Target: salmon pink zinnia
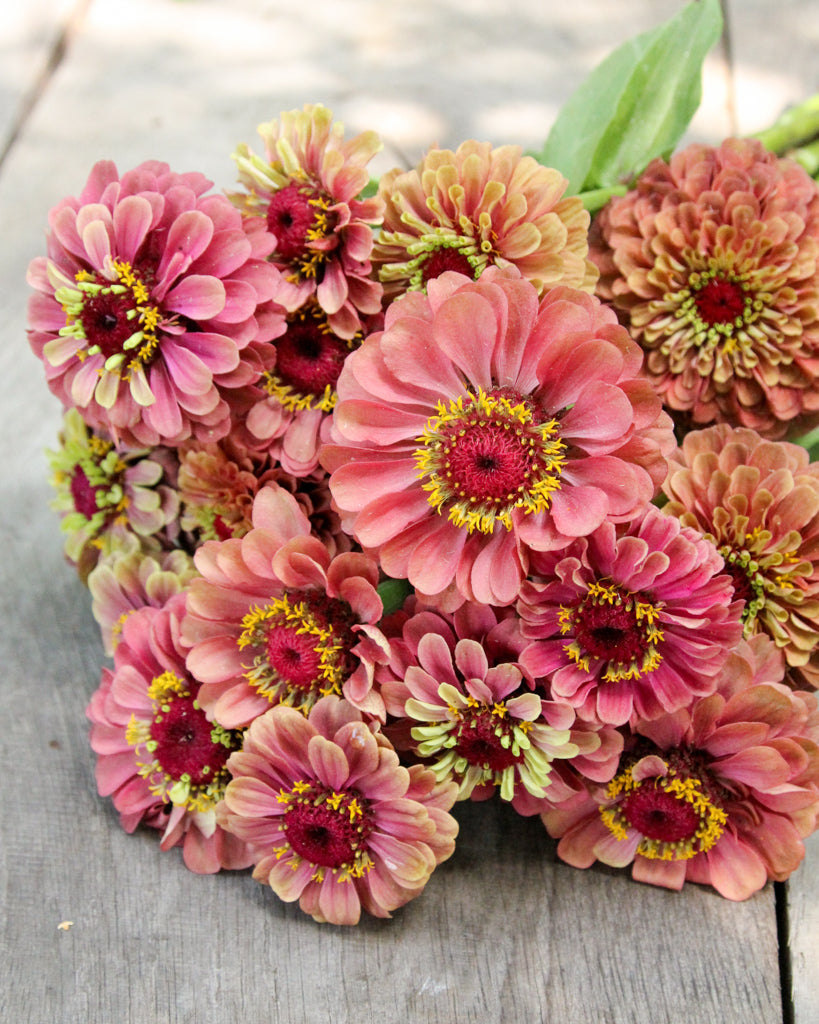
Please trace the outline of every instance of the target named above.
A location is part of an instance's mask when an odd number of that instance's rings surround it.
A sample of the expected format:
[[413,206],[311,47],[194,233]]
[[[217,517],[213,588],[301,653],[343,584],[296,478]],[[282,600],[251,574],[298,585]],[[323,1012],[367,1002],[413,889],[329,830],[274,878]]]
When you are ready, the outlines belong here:
[[432,773],[418,764],[405,769],[384,737],[375,735],[350,704],[332,695],[319,699],[307,716],[280,704],[255,720],[247,732],[243,752],[232,755],[228,765],[232,775],[218,816],[227,829],[253,847],[255,858],[254,878],[269,885],[285,902],[299,901],[301,909],[320,922],[349,925],[358,923],[362,909],[382,919],[421,893],[435,867],[452,854],[458,825],[448,812],[455,800],[455,784],[438,785]]
[[406,579],[424,595],[434,596],[454,587],[464,599],[500,606],[514,602],[527,569],[529,550],[559,548],[609,519],[628,520],[652,499],[666,472],[664,453],[674,446],[670,422],[647,381],[640,376],[642,356],[610,310],[589,294],[569,289],[553,289],[539,302],[536,289],[515,270],[492,267],[477,282],[451,271],[430,282],[427,294],[409,293],[388,307],[385,330],[370,336],[347,359],[339,379],[331,442],[322,449],[322,464],[331,472],[330,487],[345,526],[365,549],[374,549],[387,576]]
[[727,661],[714,694],[695,700],[690,707],[648,722],[639,720],[615,777],[605,786],[593,785],[541,816],[550,834],[559,839],[558,856],[576,867],[588,867],[596,860],[616,868],[631,864],[634,879],[679,891],[686,881],[712,885],[721,895],[733,900],[745,900],[771,879],[783,882],[805,857],[803,839],[815,829],[819,807],[819,720],[815,694],[792,692],[780,682],[784,668],[781,656],[767,637],[760,635],[741,643]]

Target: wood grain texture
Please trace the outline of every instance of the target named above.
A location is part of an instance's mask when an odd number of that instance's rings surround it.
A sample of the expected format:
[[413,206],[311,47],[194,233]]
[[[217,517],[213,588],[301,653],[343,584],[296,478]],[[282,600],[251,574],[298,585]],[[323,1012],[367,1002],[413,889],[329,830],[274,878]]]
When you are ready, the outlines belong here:
[[[669,15],[680,4],[671,0],[578,1],[566,8],[528,0],[497,3],[420,0],[410,5],[354,0],[298,5],[247,0],[226,6],[201,0],[96,0],[64,60],[14,146],[0,176],[0,415],[3,474],[0,478],[0,767],[0,892],[5,910],[0,926],[0,1021],[40,1024],[299,1024],[303,1021],[360,1024],[526,1024],[545,1020],[571,1024],[774,1024],[781,1019],[776,919],[772,888],[737,906],[699,887],[676,894],[638,885],[608,869],[579,872],[560,863],[542,828],[495,803],[458,808],[462,831],[455,856],[435,873],[425,893],[388,922],[366,921],[353,930],[317,925],[243,874],[210,878],[187,873],[177,850],[161,855],[153,832],[125,836],[109,803],[96,795],[84,710],[104,662],[87,594],[64,563],[42,449],[55,443],[60,414],[25,343],[25,267],[42,246],[47,211],[62,195],[79,191],[94,160],[112,156],[123,170],[145,158],[167,159],[177,170],[203,169],[222,187],[232,184],[231,149],[281,109],[321,99],[353,130],[375,127],[388,140],[378,171],[419,153],[431,140],[450,146],[469,136],[537,145],[550,119],[586,71],[617,42]],[[789,889],[796,1024],[816,1022],[819,846]],[[699,134],[714,139],[725,133],[726,111],[707,95]],[[767,32],[760,3],[754,4],[756,31]],[[723,74],[715,57],[710,74],[715,84]]]

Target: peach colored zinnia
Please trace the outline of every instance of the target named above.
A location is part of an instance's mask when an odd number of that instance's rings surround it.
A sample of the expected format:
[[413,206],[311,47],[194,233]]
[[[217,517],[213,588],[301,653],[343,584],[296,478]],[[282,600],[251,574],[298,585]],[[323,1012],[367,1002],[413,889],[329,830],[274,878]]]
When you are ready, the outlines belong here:
[[654,160],[626,196],[613,199],[596,220],[591,253],[601,269],[598,294],[611,301],[647,355],[646,370],[666,406],[678,413],[688,426],[721,422],[750,427],[769,437],[781,437],[790,429],[816,422],[819,411],[819,193],[816,184],[796,162],[775,157],[754,140],[729,139],[717,148],[693,144],[669,160]]
[[708,884],[730,900],[744,900],[770,880],[784,881],[804,858],[804,838],[815,830],[819,808],[819,720],[815,694],[791,692],[781,681],[783,662],[768,638],[760,635],[741,643],[725,664],[716,692],[673,714],[635,723],[635,732],[616,775],[606,787],[593,785],[541,816],[550,834],[559,839],[558,856],[576,867],[588,867],[596,860],[616,868],[631,865],[635,880],[679,890],[686,881]]
[[318,701],[307,716],[279,704],[251,723],[242,752],[232,755],[228,765],[233,778],[226,789],[219,817],[226,828],[254,849],[254,878],[269,885],[283,901],[295,902],[317,921],[343,925],[357,924],[362,910],[383,919],[421,893],[435,867],[452,854],[458,825],[448,812],[455,798],[455,784],[437,785],[433,774],[418,764],[405,769],[385,739],[375,735],[352,705],[332,695]]
[[210,715],[230,728],[244,727],[273,704],[284,703],[307,712],[322,695],[339,694],[373,715],[383,717],[383,702],[372,690],[374,665],[388,656],[387,640],[377,626],[384,609],[376,589],[379,578],[377,563],[364,553],[344,552],[333,556],[320,539],[311,535],[310,523],[294,497],[273,483],[259,491],[253,505],[253,528],[244,537],[205,543],[193,556],[201,576],[191,583],[183,634],[192,649],[188,655],[190,671],[202,682],[199,699]]
[[366,165],[382,146],[375,132],[365,132],[345,142],[342,124],[333,124],[331,112],[321,105],[306,105],[258,127],[266,149],[263,158],[255,154],[243,143],[234,154],[244,191],[229,194],[246,218],[250,234],[268,236],[274,248],[269,258],[284,275],[276,299],[293,312],[313,297],[327,315],[330,329],[341,338],[352,338],[361,328],[361,317],[380,312],[382,288],[372,276],[370,258],[373,242],[372,226],[381,222],[383,205],[377,197],[362,198],[360,194],[370,181]]
[[384,224],[375,244],[374,261],[389,301],[407,290],[423,290],[429,280],[450,269],[477,279],[487,266],[514,266],[541,291],[561,284],[591,291],[597,278],[596,266],[587,258],[589,216],[578,197],[563,197],[567,182],[558,171],[542,166],[516,146],[495,147],[469,139],[454,151],[432,148],[415,169],[408,171],[394,170],[381,176],[378,191],[385,204]]
[[229,777],[225,766],[231,751],[241,748],[242,733],[230,731],[207,719],[197,700],[198,682],[185,670],[185,649],[179,639],[179,621],[184,608],[184,594],[177,594],[161,609],[145,607],[133,613],[124,624],[122,639],[115,652],[113,670],[103,669],[101,684],[88,705],[91,746],[97,755],[96,778],[100,796],[111,796],[126,831],[132,832],[140,823],[162,830],[161,850],[181,846],[185,866],[198,873],[213,873],[223,868],[235,869],[248,867],[253,861],[245,843],[218,826],[215,811]]
[[607,523],[562,551],[533,556],[530,579],[524,583],[518,604],[523,635],[533,641],[520,655],[521,665],[534,678],[543,680],[553,698],[568,701],[585,720],[621,726],[636,717],[648,719],[688,706],[694,698],[711,692],[729,652],[741,637],[741,603],[733,600],[732,580],[723,573],[723,561],[712,543],[649,505],[646,511],[625,527]]
[[711,539],[723,556],[734,584],[735,597],[743,602],[743,622],[746,636],[765,631],[784,652],[791,680],[797,686],[819,687],[819,466],[809,462],[808,453],[799,445],[765,440],[753,430],[722,425],[689,433],[669,459],[669,474],[663,488],[669,499],[663,510]]
[[224,196],[205,194],[211,183],[200,174],[176,174],[161,162],[146,162],[120,177],[113,162],[97,162],[79,198],[66,198],[50,212],[47,256],[34,259],[27,278],[35,291],[29,306],[29,338],[32,349],[43,362],[49,386],[66,407],[75,405],[92,428],[106,430],[117,443],[134,447],[178,443],[192,436],[213,440],[229,432],[231,415],[230,392],[256,380],[260,371],[252,351],[254,344],[269,341],[284,326],[281,311],[271,303],[280,276],[243,230],[242,218]]
[[527,570],[529,549],[560,547],[609,519],[628,520],[651,499],[666,473],[665,452],[674,446],[671,425],[650,385],[640,375],[641,353],[611,312],[594,297],[572,289],[552,289],[539,303],[536,289],[514,269],[489,268],[476,283],[452,271],[430,282],[427,294],[409,293],[388,307],[385,331],[370,336],[347,360],[339,380],[331,443],[322,450],[322,464],[331,472],[330,487],[345,526],[366,549],[374,549],[387,576],[406,579],[423,594],[434,596],[453,588],[465,599],[496,605],[513,603]]

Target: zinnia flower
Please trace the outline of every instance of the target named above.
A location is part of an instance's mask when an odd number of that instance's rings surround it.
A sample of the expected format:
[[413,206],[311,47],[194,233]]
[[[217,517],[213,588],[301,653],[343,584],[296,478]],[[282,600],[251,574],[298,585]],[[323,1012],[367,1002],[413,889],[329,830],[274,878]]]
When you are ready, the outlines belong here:
[[413,171],[392,170],[381,177],[378,188],[386,209],[383,228],[377,239],[373,258],[389,300],[408,290],[423,290],[429,280],[450,269],[477,279],[487,266],[514,266],[541,291],[560,285],[592,291],[598,274],[594,265],[587,257],[589,216],[578,197],[563,197],[567,182],[558,171],[542,166],[516,146],[494,147],[471,140],[463,142],[456,151],[431,149]]
[[611,300],[634,337],[647,352],[646,370],[665,405],[696,426],[721,421],[752,428],[769,437],[781,437],[794,425],[814,423],[819,412],[819,198],[816,184],[796,162],[775,157],[754,140],[729,139],[716,148],[693,144],[667,162],[655,159],[626,196],[613,199],[598,217],[593,235],[600,236],[591,253],[602,271],[597,294]]
[[62,513],[61,528],[67,535],[64,552],[84,580],[102,553],[110,553],[123,545],[131,531],[143,539],[156,537],[158,545],[166,528],[174,528],[179,506],[177,496],[167,477],[160,453],[147,450],[118,450],[108,438],[89,430],[76,409],[68,409],[64,415],[60,449],[48,453],[56,496],[51,506]]
[[570,703],[582,718],[622,726],[634,716],[649,719],[686,707],[694,697],[713,692],[719,670],[742,634],[740,602],[733,602],[732,580],[723,573],[723,561],[711,542],[649,505],[644,513],[624,528],[606,522],[588,537],[577,540],[564,551],[533,556],[532,578],[523,585],[518,605],[523,635],[535,641],[519,656],[522,666],[534,679],[543,679],[553,697]]
[[809,463],[808,453],[798,444],[767,441],[751,430],[720,425],[688,434],[679,449],[669,457],[669,474],[663,488],[670,500],[663,510],[711,539],[724,558],[734,584],[735,598],[744,602],[743,619],[746,637],[760,631],[767,633],[784,652],[792,680],[798,685],[819,687],[819,466]]
[[139,608],[147,606],[161,608],[175,595],[185,590],[188,584],[197,574],[191,555],[182,549],[162,550],[146,549],[135,534],[127,534],[111,553],[101,557],[88,576],[87,583],[92,599],[92,613],[101,631],[101,637],[106,654],[111,655],[119,642],[125,618]]
[[332,113],[321,105],[305,105],[302,111],[283,112],[279,119],[258,126],[265,145],[265,157],[256,156],[244,143],[233,153],[245,191],[229,195],[248,220],[250,233],[267,235],[275,246],[269,259],[284,273],[276,299],[292,312],[314,297],[327,316],[331,331],[341,338],[353,338],[361,326],[361,316],[380,312],[382,287],[371,276],[372,226],[382,222],[382,202],[377,198],[359,198],[370,179],[365,166],[382,146],[375,132],[365,132],[345,142],[342,125],[332,123]]
[[160,162],[146,162],[120,178],[113,162],[96,163],[80,198],[66,198],[51,211],[48,257],[32,260],[27,278],[36,292],[29,305],[29,341],[43,363],[50,389],[68,406],[78,406],[87,424],[108,432],[120,444],[130,446],[176,444],[193,435],[210,441],[225,435],[230,428],[230,391],[256,380],[261,369],[252,346],[270,340],[284,327],[281,311],[270,303],[280,279],[277,271],[262,258],[266,253],[245,234],[240,214],[223,195],[204,195],[211,183],[200,174],[175,174]]
[[387,640],[376,626],[384,611],[376,589],[379,577],[377,564],[367,555],[346,551],[333,557],[323,543],[310,533],[310,523],[294,497],[273,483],[259,491],[253,506],[253,529],[242,538],[207,542],[195,552],[195,564],[202,576],[191,583],[184,634],[191,647],[189,669],[203,684],[198,698],[210,715],[230,728],[244,727],[273,704],[284,703],[307,712],[321,695],[342,694],[355,705],[383,718],[383,702],[372,690],[374,664],[388,656]]
[[641,354],[609,310],[591,296],[571,289],[553,289],[538,303],[536,289],[513,269],[489,268],[476,283],[454,272],[431,281],[426,295],[409,293],[388,308],[384,332],[371,335],[348,357],[338,383],[339,403],[334,411],[332,442],[322,450],[322,464],[331,472],[330,487],[345,526],[364,548],[375,550],[387,576],[406,579],[423,594],[433,596],[453,587],[466,599],[498,606],[514,602],[527,568],[529,550],[560,547],[608,519],[629,519],[652,498],[667,470],[663,453],[674,445],[670,424],[650,386],[640,375]]
[[103,669],[101,684],[88,705],[91,746],[98,756],[96,766],[97,787],[101,796],[111,796],[125,830],[131,832],[141,823],[164,831],[160,845],[163,851],[181,844],[185,866],[198,873],[212,873],[224,868],[244,868],[253,862],[243,841],[227,833],[216,822],[215,810],[229,777],[225,766],[231,751],[241,748],[242,733],[228,730],[206,718],[197,700],[198,684],[185,669],[185,650],[179,640],[179,621],[184,608],[184,593],[174,596],[163,609],[144,607],[128,617],[123,626],[122,640],[114,653],[114,670]]
[[243,752],[232,755],[228,765],[233,778],[226,790],[219,818],[233,834],[253,845],[256,863],[254,876],[287,902],[299,901],[301,909],[318,921],[349,925],[358,923],[362,909],[382,919],[421,893],[434,868],[453,853],[457,824],[448,812],[455,797],[455,785],[436,785],[432,773],[418,765],[405,769],[385,739],[374,735],[351,704],[330,695],[318,701],[307,716],[280,704],[255,720],[247,732]]
[[272,458],[276,459],[285,471],[300,476],[306,476],[318,469],[319,449],[328,432],[330,415],[337,401],[336,384],[346,357],[361,341],[361,332],[346,340],[332,333],[327,316],[314,301],[309,303],[287,316],[287,330],[275,343],[275,365],[263,372],[259,385],[265,394],[248,412],[246,425],[254,441],[264,446]]
[[671,715],[635,723],[635,733],[615,778],[606,786],[593,786],[541,817],[551,835],[559,839],[558,856],[577,867],[588,867],[596,860],[617,868],[631,864],[635,880],[680,890],[686,880],[710,885],[728,899],[745,900],[770,879],[784,881],[804,858],[803,839],[815,829],[819,804],[819,717],[815,695],[792,692],[780,682],[783,662],[770,641],[761,635],[741,643],[727,661],[716,692]]

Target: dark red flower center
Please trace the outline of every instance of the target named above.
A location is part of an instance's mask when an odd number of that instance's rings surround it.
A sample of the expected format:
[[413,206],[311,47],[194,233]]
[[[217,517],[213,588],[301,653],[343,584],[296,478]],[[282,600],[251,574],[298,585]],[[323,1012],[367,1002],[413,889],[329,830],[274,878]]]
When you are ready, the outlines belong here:
[[744,314],[746,302],[745,293],[740,285],[723,277],[715,276],[702,287],[694,293],[694,298],[700,317],[709,325],[732,322]]
[[356,790],[335,792],[317,783],[299,780],[294,785],[289,797],[289,804],[282,824],[290,846],[297,855],[315,865],[336,870],[346,868],[352,876],[360,876],[367,868],[366,840],[373,828],[373,820],[368,801],[362,799]]
[[123,346],[138,328],[137,312],[130,290],[119,294],[102,291],[96,294],[87,296],[83,304],[83,308],[79,318],[89,347],[97,346],[105,359],[124,351]]
[[310,317],[290,324],[285,335],[275,342],[277,352],[275,374],[281,384],[292,389],[297,394],[303,396],[322,396],[327,388],[334,389],[346,357],[350,350],[348,344],[331,333],[320,320]]
[[649,839],[665,842],[674,843],[694,837],[700,827],[701,820],[691,804],[654,784],[644,782],[629,794],[620,804],[621,812],[633,827]]
[[421,279],[424,285],[430,280],[435,278],[447,271],[454,271],[466,275],[471,278],[475,278],[475,271],[467,256],[456,247],[442,246],[431,251],[424,260],[421,269]]
[[285,684],[305,690],[310,690],[321,670],[321,654],[316,648],[315,634],[299,632],[298,625],[283,623],[272,625],[267,633],[266,644],[266,653],[269,666]]
[[575,625],[575,637],[583,653],[601,660],[627,664],[641,659],[647,648],[646,636],[637,618],[633,605],[585,602],[579,607]]
[[731,577],[735,598],[744,601],[748,604],[755,600],[758,596],[746,571],[741,565],[726,561],[724,572]]
[[267,211],[267,225],[270,232],[276,236],[276,256],[285,261],[297,260],[307,252],[309,243],[319,240],[333,231],[326,212],[329,203],[316,189],[308,185],[292,182],[273,193]]
[[320,696],[332,693],[341,694],[341,688],[355,666],[355,657],[351,652],[357,640],[353,628],[357,622],[350,606],[345,602],[315,591],[293,591],[272,600],[263,608],[255,607],[245,617],[237,645],[253,654],[252,664],[245,663],[245,677],[254,688],[272,702],[283,702],[307,711]]
[[456,749],[459,755],[465,758],[469,764],[495,772],[501,772],[512,765],[522,760],[522,756],[517,756],[511,752],[510,746],[504,747],[500,742],[506,731],[497,734],[498,720],[489,713],[478,713],[471,715],[465,710],[464,717],[458,724],[456,734]]
[[208,785],[224,767],[231,751],[226,745],[213,739],[214,724],[207,719],[192,695],[164,695],[159,710],[150,726],[151,751],[157,763],[169,777],[176,780],[188,775],[192,785]]
[[70,489],[76,511],[80,513],[87,519],[91,519],[98,511],[97,494],[98,488],[91,484],[85,471],[81,466],[77,465],[72,474],[70,484]]

